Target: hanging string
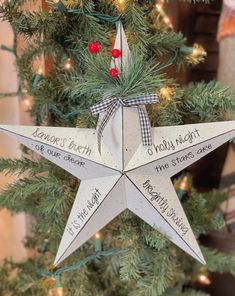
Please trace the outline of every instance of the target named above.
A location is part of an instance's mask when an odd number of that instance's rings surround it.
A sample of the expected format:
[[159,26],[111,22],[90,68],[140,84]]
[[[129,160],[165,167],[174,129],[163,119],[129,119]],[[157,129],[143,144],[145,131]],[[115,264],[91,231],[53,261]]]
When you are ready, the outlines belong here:
[[173,63],[176,59],[180,50],[181,49],[177,49],[168,59],[160,64],[159,65],[157,68],[159,72],[160,71],[169,66],[173,64]]
[[90,112],[90,108],[84,109],[75,109],[74,107],[74,110],[70,112],[66,113],[64,113],[56,106],[51,104],[50,107],[51,110],[58,116],[62,119],[66,121],[68,121],[73,118],[76,117],[81,114],[86,112]]
[[61,11],[59,12],[70,14],[68,13],[79,14],[83,14],[97,18],[101,20],[107,21],[112,23],[114,24],[120,20],[121,16],[122,15],[114,16],[107,15],[97,12],[93,12],[83,9],[85,8],[75,9],[69,9],[60,1],[59,1],[55,4],[54,9],[59,11]]
[[74,264],[70,265],[66,267],[61,268],[53,272],[47,271],[46,271],[39,269],[36,270],[37,274],[43,277],[55,277],[56,281],[56,286],[57,284],[58,281],[58,285],[60,284],[61,274],[67,272],[71,272],[75,270],[77,270],[81,267],[85,265],[91,261],[97,259],[101,257],[105,257],[117,255],[121,254],[123,251],[124,250],[116,249],[110,249],[112,250],[104,251],[99,251],[89,256]]
[[[121,21],[122,15],[114,16],[107,15],[97,12],[91,12],[84,9],[68,9],[60,0],[54,7],[54,9],[57,9],[62,12],[65,13],[83,14],[87,15],[92,16],[101,20],[107,21],[112,23],[116,25],[116,28]],[[179,53],[185,53],[183,54],[192,53],[192,47],[188,47],[184,46],[183,47],[176,50],[174,52],[168,59],[159,65],[159,71],[173,64],[173,63],[176,59]],[[144,15],[145,16],[152,11],[148,10]],[[155,6],[155,5],[151,7],[152,10]]]

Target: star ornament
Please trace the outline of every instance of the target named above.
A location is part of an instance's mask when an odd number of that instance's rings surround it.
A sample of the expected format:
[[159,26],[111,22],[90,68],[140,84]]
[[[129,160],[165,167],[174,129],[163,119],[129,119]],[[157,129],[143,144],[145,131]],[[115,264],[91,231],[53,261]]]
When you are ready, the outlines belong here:
[[[81,180],[80,186],[71,211],[55,260],[55,266],[60,263],[124,210],[128,209],[163,234],[179,247],[204,265],[205,261],[171,181],[171,177],[186,167],[212,151],[235,136],[235,121],[219,122],[176,126],[158,127],[151,128],[152,146],[144,146],[142,142],[139,116],[137,108],[127,107],[120,105],[107,123],[103,131],[100,154],[97,147],[97,131],[93,129],[52,127],[18,126],[1,125],[0,129],[26,146],[69,172]],[[124,31],[120,24],[118,30],[115,47],[121,50],[121,58],[124,66],[129,55],[129,51]]]

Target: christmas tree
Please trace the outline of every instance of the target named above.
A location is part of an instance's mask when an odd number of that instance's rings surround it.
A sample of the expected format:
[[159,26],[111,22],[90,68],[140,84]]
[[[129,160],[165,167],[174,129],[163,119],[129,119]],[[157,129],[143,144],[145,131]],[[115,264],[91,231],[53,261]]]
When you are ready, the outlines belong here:
[[[234,94],[226,87],[214,81],[207,83],[192,83],[187,86],[180,86],[175,79],[166,75],[165,71],[175,64],[175,74],[184,67],[197,64],[205,59],[205,51],[198,45],[189,48],[183,35],[172,30],[172,26],[162,7],[162,2],[134,0],[66,1],[48,1],[45,9],[34,12],[25,11],[23,7],[27,1],[11,0],[3,3],[0,7],[1,16],[11,24],[16,36],[24,36],[27,45],[22,54],[18,55],[15,47],[17,67],[21,83],[19,92],[24,100],[25,92],[33,97],[33,104],[30,110],[35,125],[47,125],[61,127],[95,127],[97,119],[90,113],[90,108],[99,102],[104,90],[113,95],[125,90],[129,94],[137,96],[146,88],[160,98],[158,104],[147,106],[152,126],[166,126],[228,120],[230,112],[234,110]],[[23,262],[17,263],[6,260],[0,271],[1,284],[0,289],[1,295],[149,295],[207,295],[193,289],[193,283],[200,280],[206,284],[209,280],[208,275],[210,271],[227,272],[235,275],[235,258],[206,247],[201,246],[207,265],[203,266],[170,242],[167,238],[158,232],[127,210],[116,218],[57,267],[53,266],[55,256],[79,183],[76,178],[44,158],[38,158],[23,146],[24,159],[0,159],[0,170],[8,174],[14,174],[21,177],[0,193],[0,207],[9,209],[13,213],[26,212],[34,217],[31,234],[25,241],[25,247],[36,250],[36,256]],[[178,176],[174,180],[177,192],[196,237],[214,230],[220,230],[224,225],[223,217],[218,211],[218,207],[225,198],[225,193],[218,190],[204,193],[200,193],[194,188],[190,177],[184,172],[182,176]],[[123,23],[132,53],[132,73],[119,89],[116,83],[118,72],[116,68],[110,69],[110,54],[116,35],[116,25]],[[43,55],[47,62],[47,70],[44,74],[41,69],[34,66],[36,60]],[[118,50],[111,52],[114,58],[120,54]],[[11,276],[14,271],[18,276]]]

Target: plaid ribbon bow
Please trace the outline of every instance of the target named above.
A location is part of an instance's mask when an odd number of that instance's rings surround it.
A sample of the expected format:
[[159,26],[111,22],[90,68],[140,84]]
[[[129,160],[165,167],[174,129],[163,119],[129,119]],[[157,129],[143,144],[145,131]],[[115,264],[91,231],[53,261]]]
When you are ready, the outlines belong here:
[[158,102],[157,96],[152,94],[150,95],[137,97],[137,98],[123,100],[115,96],[106,98],[102,102],[95,105],[91,108],[92,115],[96,115],[105,112],[104,116],[101,120],[98,127],[98,147],[99,153],[101,150],[101,140],[104,129],[111,117],[120,106],[129,107],[136,107],[138,110],[142,140],[143,145],[152,145],[151,132],[151,127],[149,119],[147,114],[145,110],[140,105],[152,104]]

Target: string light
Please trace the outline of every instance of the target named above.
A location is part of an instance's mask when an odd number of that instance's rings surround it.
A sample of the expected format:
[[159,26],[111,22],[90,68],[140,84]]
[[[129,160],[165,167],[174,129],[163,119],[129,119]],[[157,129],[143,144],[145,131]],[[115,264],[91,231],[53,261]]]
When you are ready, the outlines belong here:
[[28,107],[32,104],[31,103],[29,99],[24,99],[24,101],[23,101],[26,107]]
[[165,23],[169,28],[173,29],[173,25],[170,20],[169,17],[165,16],[167,17],[164,17],[163,19]]
[[64,296],[64,292],[62,287],[57,287],[59,288],[50,289],[47,294],[49,296]]
[[94,236],[94,240],[95,252],[98,252],[102,250],[101,237],[101,235],[98,231]]
[[198,44],[194,44],[193,46],[192,55],[194,57],[204,56],[204,58],[207,54],[205,50],[202,46]]
[[41,67],[39,67],[36,72],[37,72],[38,75],[42,75],[43,73],[43,68]]
[[206,267],[201,267],[198,274],[197,278],[199,282],[203,285],[210,285],[211,283],[211,281],[209,277],[209,273]]
[[194,48],[192,52],[192,56],[193,54],[194,56],[199,54],[198,49],[196,48]]
[[168,101],[172,99],[173,91],[174,90],[170,87],[168,86],[164,86],[166,87],[162,87],[159,92],[159,94],[160,98],[164,100],[168,100]]
[[27,94],[28,92],[27,88],[25,87],[23,87],[21,91],[22,91],[23,94]]
[[196,43],[191,47],[186,46],[182,46],[180,49],[180,53],[184,55],[185,55],[186,60],[188,63],[189,64],[193,65],[197,65],[198,63],[203,62],[207,54],[206,50],[200,45]]
[[[76,263],[73,262],[72,264],[66,267],[60,268],[56,270],[53,271],[54,267],[53,266],[49,267],[50,268],[45,271],[40,269],[37,269],[37,274],[44,278],[42,282],[48,282],[48,285],[42,284],[42,286],[48,289],[48,296],[62,296],[64,293],[62,286],[61,280],[62,274],[76,270],[78,270],[83,266],[85,266],[90,262],[99,258],[104,257],[108,258],[106,257],[117,255],[123,253],[123,249],[114,248],[116,249],[112,249],[104,251],[97,252],[92,254]],[[51,287],[55,286],[55,288]]]
[[171,21],[170,21],[169,17],[165,16],[167,17],[163,17],[165,18],[163,19],[166,24],[170,26],[171,25]]
[[205,285],[210,285],[211,283],[211,282],[208,276],[204,274],[200,274],[198,277],[199,282]]
[[183,180],[181,181],[179,185],[179,189],[182,190],[187,191],[189,188],[188,176],[184,176]]
[[173,25],[170,19],[166,14],[163,8],[164,2],[165,1],[161,0],[157,2],[155,6],[158,12],[162,18],[164,22],[169,28],[173,29]]
[[162,2],[161,4],[159,3],[156,4],[156,8],[158,11],[162,10],[163,6]]
[[95,239],[100,239],[100,233],[98,231],[95,235]]
[[[73,0],[54,0],[52,1],[56,4],[61,1],[66,7],[70,8],[74,7],[77,3],[79,1]],[[79,6],[82,6],[83,2],[84,1],[81,1],[81,5]]]
[[72,63],[70,58],[66,60],[64,64],[64,69],[66,70],[70,70],[72,67]]
[[179,200],[182,200],[184,198],[186,194],[189,189],[190,186],[187,174],[185,177],[184,175],[184,177],[177,180],[177,178],[174,182],[174,184]]
[[54,296],[63,296],[64,295],[63,290],[63,289],[64,288],[60,287],[55,289],[56,291],[56,292]]
[[119,12],[120,10],[120,12],[124,10],[126,2],[125,4],[125,1],[127,0],[115,0],[115,5],[118,10]]

